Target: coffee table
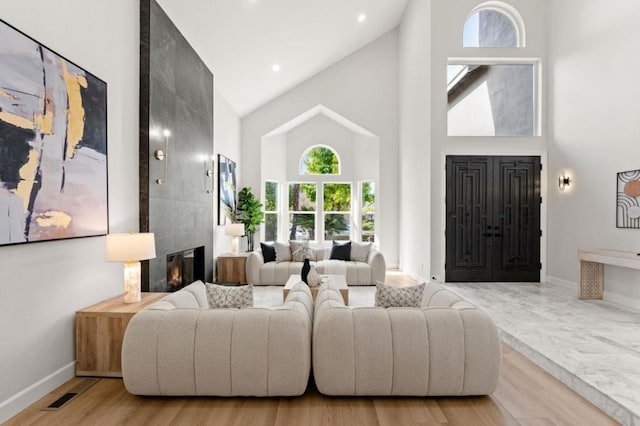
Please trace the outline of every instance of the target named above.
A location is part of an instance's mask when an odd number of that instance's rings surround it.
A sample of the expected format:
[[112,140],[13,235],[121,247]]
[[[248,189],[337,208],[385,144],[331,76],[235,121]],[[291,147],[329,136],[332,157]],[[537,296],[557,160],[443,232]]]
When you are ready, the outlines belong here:
[[[347,307],[349,303],[348,296],[348,288],[345,277],[342,275],[321,275],[323,283],[330,280],[336,285],[337,285]],[[283,301],[285,300],[291,288],[297,283],[302,281],[299,274],[295,274],[290,276],[288,280],[283,289]],[[315,301],[320,285],[315,286],[311,286],[309,287],[311,291],[313,300]]]

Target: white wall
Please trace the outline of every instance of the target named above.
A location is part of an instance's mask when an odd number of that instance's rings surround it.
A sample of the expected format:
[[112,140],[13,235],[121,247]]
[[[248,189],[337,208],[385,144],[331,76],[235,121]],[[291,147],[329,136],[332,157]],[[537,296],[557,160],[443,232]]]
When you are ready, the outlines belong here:
[[[547,142],[548,138],[546,116],[542,115],[542,136],[528,137],[447,137],[446,67],[448,58],[474,58],[503,57],[536,58],[541,59],[542,84],[541,88],[543,113],[545,109],[547,86],[546,73],[546,0],[533,1],[525,0],[509,0],[505,2],[515,7],[523,18],[526,29],[526,48],[489,48],[475,49],[462,47],[462,27],[469,13],[479,2],[475,0],[461,0],[454,2],[447,0],[431,0],[431,79],[430,83],[431,115],[431,207],[431,275],[444,280],[444,191],[445,187],[444,164],[446,155],[540,155],[542,162],[546,163]],[[541,224],[544,235],[541,242],[541,256],[543,267],[541,278],[545,279],[546,257],[546,215],[547,203],[543,203],[541,210]],[[542,197],[546,198],[546,166],[542,173]],[[413,151],[405,153],[411,157]]]
[[399,60],[400,168],[400,267],[404,272],[422,280],[430,278],[430,207],[431,179],[430,172],[431,138],[431,30],[430,1],[420,0],[410,0],[399,29]]
[[242,119],[241,185],[260,189],[262,137],[287,122],[320,104],[371,132],[380,138],[379,223],[379,244],[389,266],[398,265],[398,88],[397,57],[397,31],[392,31],[309,79]]
[[[637,22],[640,17],[640,3],[633,0],[623,0],[613,3],[604,0],[566,0],[559,2],[549,1],[550,53],[550,69],[552,95],[550,105],[552,138],[549,145],[550,174],[549,257],[549,280],[574,284],[577,280],[577,250],[583,248],[612,248],[640,252],[640,229],[617,229],[615,224],[616,202],[616,172],[640,169],[640,104],[638,100],[640,81],[634,77],[639,66]],[[605,271],[605,298],[621,303],[640,308],[640,272],[606,266]],[[569,191],[559,193],[555,180],[564,170],[573,180]]]
[[[104,236],[82,239],[0,247],[0,266],[2,273],[0,292],[0,423],[73,376],[74,372],[74,311],[122,292],[122,265],[104,261]],[[93,1],[89,7],[86,1],[78,0],[55,2],[40,0],[23,0],[19,2],[3,2],[1,18],[106,81],[108,85],[108,143],[110,226],[112,233],[138,229],[138,70],[139,32],[138,3],[127,0]]]
[[[75,372],[74,311],[122,293],[122,264],[104,262],[104,237],[0,247],[0,266],[3,272],[0,289],[0,423],[72,377]],[[3,4],[2,19],[106,81],[108,85],[109,220],[111,232],[125,232],[138,229],[138,122],[139,100],[139,3],[126,0],[117,0],[106,2],[69,0],[62,3],[39,0],[25,0]],[[240,119],[218,93],[214,92],[214,151],[239,160]],[[216,226],[214,255],[230,251],[231,241]],[[213,196],[217,198],[217,185]],[[116,32],[112,25],[118,23]]]
[[[237,163],[239,169],[243,166],[240,160],[240,119],[227,102],[217,90],[214,90],[214,155],[216,163],[214,169],[214,245],[213,254],[215,258],[221,254],[231,252],[231,243],[232,237],[225,235],[224,226],[218,226],[218,173],[217,154],[221,154]],[[237,170],[237,177],[239,177],[239,170]],[[215,74],[214,76],[214,86],[215,84]]]

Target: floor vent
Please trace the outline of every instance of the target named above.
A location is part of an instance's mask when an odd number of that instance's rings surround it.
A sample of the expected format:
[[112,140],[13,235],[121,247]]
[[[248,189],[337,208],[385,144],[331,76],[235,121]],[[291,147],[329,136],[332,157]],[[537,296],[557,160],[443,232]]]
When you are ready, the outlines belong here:
[[72,388],[70,390],[46,407],[41,410],[45,411],[52,411],[59,410],[69,402],[90,388],[101,379],[85,379]]

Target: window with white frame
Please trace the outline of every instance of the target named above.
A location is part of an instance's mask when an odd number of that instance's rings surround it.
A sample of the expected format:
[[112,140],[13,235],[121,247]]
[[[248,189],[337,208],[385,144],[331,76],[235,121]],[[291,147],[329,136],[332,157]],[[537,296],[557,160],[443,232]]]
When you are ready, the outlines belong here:
[[265,182],[264,219],[264,230],[265,234],[264,239],[266,241],[277,241],[278,237],[278,224],[279,202],[279,193],[280,186],[278,182],[270,181]]
[[337,240],[349,240],[351,237],[351,206],[352,204],[351,183],[323,183],[323,197],[324,241]]
[[[284,197],[282,209],[279,198],[281,183],[273,181],[266,181],[264,205],[265,218],[264,237],[265,241],[276,241],[280,238],[291,240],[325,241],[354,239],[373,242],[375,238],[375,184],[374,180],[357,182],[335,181],[335,175],[339,174],[340,164],[337,152],[328,145],[316,145],[306,150],[300,160],[300,170],[301,180],[288,182],[286,190],[282,192]],[[279,229],[280,223],[289,225],[286,229]],[[327,175],[334,175],[332,181],[322,177]]]
[[317,185],[314,183],[310,183],[297,182],[293,183],[289,183],[288,200],[289,230],[288,240],[316,240],[316,233]]
[[463,47],[496,47],[500,48],[517,47],[524,47],[525,43],[525,30],[523,21],[517,10],[512,6],[504,2],[498,1],[489,1],[479,5],[472,10],[464,24],[463,29]]
[[[510,57],[488,58],[477,50],[482,59],[472,58],[450,58],[447,67],[447,135],[455,136],[540,136],[539,91],[539,60],[519,57]],[[471,11],[463,27],[463,47],[482,48],[487,47],[524,47],[525,33],[524,23],[518,11],[512,6],[504,2],[491,0],[479,5]]]
[[375,223],[376,209],[376,197],[375,193],[376,189],[375,182],[371,181],[365,181],[360,183],[360,213],[361,227],[360,225],[361,233],[361,241],[366,242],[374,242],[376,229]]
[[448,102],[447,127],[449,136],[534,136],[538,134],[537,100],[537,63],[509,63],[505,60],[495,64],[463,62],[450,63],[447,68],[447,98]]

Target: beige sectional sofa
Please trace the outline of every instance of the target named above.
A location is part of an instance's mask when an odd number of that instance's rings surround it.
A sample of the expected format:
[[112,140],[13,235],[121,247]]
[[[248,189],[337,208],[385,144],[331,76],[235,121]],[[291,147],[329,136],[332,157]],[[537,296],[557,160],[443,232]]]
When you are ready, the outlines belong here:
[[205,285],[198,281],[139,312],[131,320],[125,334],[122,355],[122,368],[125,387],[130,393],[141,395],[282,396],[299,396],[306,391],[312,365],[317,390],[326,395],[438,396],[484,395],[492,393],[497,385],[501,362],[500,344],[494,323],[486,313],[436,284],[426,285],[421,308],[350,308],[345,305],[338,288],[329,281],[320,287],[315,306],[309,288],[301,282],[295,285],[280,308],[209,309]]
[[491,394],[497,386],[501,363],[500,343],[495,325],[486,313],[436,284],[427,285],[424,292],[422,308],[347,308],[338,290],[329,284],[321,288],[316,299],[313,328],[313,373],[318,390],[325,395],[377,395],[454,396]]
[[305,284],[296,285],[290,292],[284,304],[279,308],[209,309],[205,284],[196,282],[135,314],[128,326],[124,337],[122,355],[122,368],[125,387],[131,393],[139,395],[204,395],[227,396],[293,396],[302,394],[306,389],[310,373],[313,303],[309,289]]
[[[369,252],[367,262],[335,260],[329,259],[331,248],[312,249],[311,264],[315,266],[316,270],[319,274],[339,274],[345,276],[347,285],[374,285],[378,282],[385,282],[386,264],[383,254],[372,247]],[[302,262],[289,261],[265,263],[261,250],[257,250],[249,254],[246,266],[247,283],[255,285],[284,285],[292,274],[300,274],[303,264]]]

